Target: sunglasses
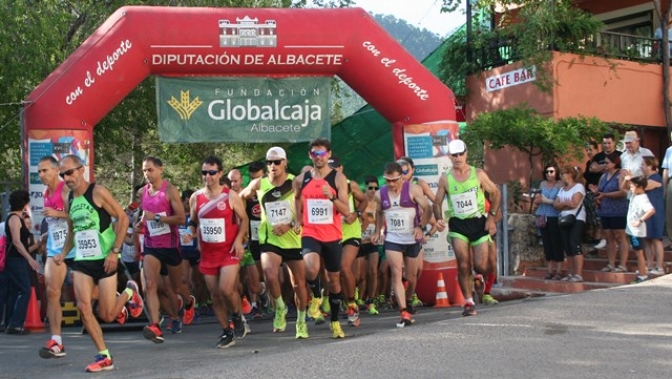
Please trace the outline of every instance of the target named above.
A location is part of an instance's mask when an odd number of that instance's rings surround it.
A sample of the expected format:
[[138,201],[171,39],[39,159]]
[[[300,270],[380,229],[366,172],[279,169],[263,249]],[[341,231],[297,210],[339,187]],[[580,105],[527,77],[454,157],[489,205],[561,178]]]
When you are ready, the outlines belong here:
[[452,157],[459,157],[464,155],[466,153],[464,152],[460,152],[462,153],[451,154]]
[[205,176],[209,174],[210,176],[214,176],[220,171],[216,170],[201,170],[202,177],[203,176]]
[[368,188],[367,186],[368,190],[378,190],[379,187],[375,186],[368,186]]
[[386,177],[384,178],[386,182],[396,182],[400,180],[401,178],[399,175],[398,177],[392,178],[388,178]]
[[78,166],[78,167],[67,170],[58,174],[61,178],[65,178],[67,176],[71,176],[77,170],[83,167],[84,166]]
[[403,175],[407,175],[410,171],[409,169],[405,170],[402,170],[401,173]]
[[311,156],[315,158],[318,157],[322,157],[326,156],[328,152],[325,150],[311,150],[310,153]]
[[268,160],[267,159],[266,164],[270,166],[270,165],[275,164],[273,165],[277,166],[281,165],[282,161],[283,160],[280,159],[276,160]]
[[555,173],[555,170],[547,170],[544,172],[548,174],[551,173],[549,174]]

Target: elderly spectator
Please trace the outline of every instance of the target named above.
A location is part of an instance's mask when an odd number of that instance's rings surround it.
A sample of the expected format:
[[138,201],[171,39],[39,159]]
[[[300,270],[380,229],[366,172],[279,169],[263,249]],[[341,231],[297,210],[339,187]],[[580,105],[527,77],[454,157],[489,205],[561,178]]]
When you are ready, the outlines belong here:
[[643,175],[642,168],[644,156],[653,156],[654,154],[648,149],[640,146],[640,139],[635,131],[626,131],[624,138],[624,142],[626,149],[621,156],[621,163],[622,169],[626,170],[631,177],[641,176]]

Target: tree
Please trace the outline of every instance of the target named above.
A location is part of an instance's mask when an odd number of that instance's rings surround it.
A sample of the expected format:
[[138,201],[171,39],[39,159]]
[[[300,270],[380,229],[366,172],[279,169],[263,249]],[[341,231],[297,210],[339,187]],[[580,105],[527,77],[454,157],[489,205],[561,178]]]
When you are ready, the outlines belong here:
[[524,104],[520,107],[480,114],[469,126],[461,136],[469,146],[476,146],[484,144],[490,149],[498,150],[507,145],[527,155],[530,168],[527,184],[531,183],[535,157],[540,157],[542,164],[583,159],[587,141],[599,141],[604,133],[610,131],[609,125],[595,118],[590,118],[581,116],[564,118],[557,121],[539,114],[529,106]]

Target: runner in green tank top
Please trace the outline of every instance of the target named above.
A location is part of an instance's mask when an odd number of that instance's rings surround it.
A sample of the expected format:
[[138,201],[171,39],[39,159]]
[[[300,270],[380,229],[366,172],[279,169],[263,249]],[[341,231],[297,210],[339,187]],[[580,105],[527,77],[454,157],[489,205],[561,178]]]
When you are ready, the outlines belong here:
[[[495,217],[498,213],[501,201],[501,195],[498,188],[483,170],[472,167],[467,164],[467,146],[462,140],[454,140],[449,143],[450,158],[453,165],[452,169],[440,177],[439,184],[434,205],[434,214],[439,225],[445,225],[441,199],[448,195],[449,234],[458,266],[458,280],[465,302],[463,316],[475,315],[476,311],[472,295],[474,288],[472,277],[472,267],[477,273],[485,275],[494,271],[489,256],[489,246],[490,236],[496,234],[496,226]],[[483,191],[487,192],[491,201],[490,218],[485,211],[485,199]],[[473,247],[473,255],[469,250]]]
[[[61,254],[54,256],[54,263],[61,265],[65,256],[74,246],[76,251],[75,261],[73,265],[75,294],[82,321],[98,351],[94,362],[85,368],[88,373],[114,369],[113,360],[106,346],[100,325],[93,314],[92,297],[95,286],[98,285],[98,317],[107,322],[111,322],[116,318],[122,324],[128,315],[124,305],[128,302],[130,312],[135,318],[142,314],[143,301],[138,292],[137,284],[129,279],[125,291],[117,296],[117,267],[122,244],[129,224],[128,218],[121,207],[105,187],[87,182],[84,176],[86,168],[78,156],[68,154],[59,164],[59,174],[71,191],[69,204],[66,206],[68,214],[68,226],[73,232],[68,234]],[[117,220],[113,226],[112,217]]]
[[264,272],[267,290],[275,301],[276,305],[276,311],[273,323],[273,333],[285,332],[287,326],[286,317],[288,309],[283,299],[279,279],[283,262],[287,263],[298,301],[297,307],[298,313],[296,325],[296,339],[309,338],[307,324],[305,320],[308,298],[305,275],[305,266],[301,252],[301,240],[295,229],[297,222],[294,212],[295,206],[295,197],[292,185],[294,175],[287,173],[287,163],[285,150],[279,147],[273,147],[266,153],[266,160],[268,172],[266,176],[252,180],[248,186],[241,191],[240,195],[244,200],[256,194],[261,206],[261,222],[259,228],[259,241],[262,258],[262,268]]

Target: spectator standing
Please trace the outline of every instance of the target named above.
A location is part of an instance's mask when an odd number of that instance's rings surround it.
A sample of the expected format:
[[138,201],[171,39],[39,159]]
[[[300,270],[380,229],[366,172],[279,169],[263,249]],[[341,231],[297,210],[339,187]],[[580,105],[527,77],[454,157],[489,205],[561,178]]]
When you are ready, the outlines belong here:
[[[589,234],[591,239],[591,243],[594,244],[596,249],[600,249],[606,247],[606,240],[602,238],[602,231],[596,211],[596,203],[593,192],[587,191],[583,203],[586,210],[586,225],[589,229]],[[601,176],[601,172],[599,170],[593,171],[591,168],[600,166],[597,159],[600,152],[597,142],[591,141],[587,143],[585,150],[588,158],[583,176],[587,188],[597,185]]]
[[564,259],[564,255],[558,222],[559,211],[554,208],[553,204],[561,188],[559,169],[554,165],[547,165],[544,169],[543,173],[545,178],[540,184],[540,195],[533,200],[538,206],[536,211],[537,221],[536,225],[541,230],[541,234],[545,258],[548,270],[548,272],[544,279],[561,280],[562,276],[561,272]]

